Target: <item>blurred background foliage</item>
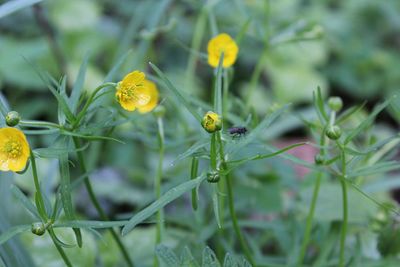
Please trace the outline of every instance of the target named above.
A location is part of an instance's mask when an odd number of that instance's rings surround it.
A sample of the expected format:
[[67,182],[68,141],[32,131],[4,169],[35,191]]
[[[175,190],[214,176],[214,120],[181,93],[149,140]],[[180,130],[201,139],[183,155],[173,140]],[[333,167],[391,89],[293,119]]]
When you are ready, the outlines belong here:
[[[85,56],[89,57],[84,89],[89,92],[103,82],[105,75],[118,61],[123,54],[128,56],[113,81],[117,81],[134,68],[149,72],[148,61],[156,63],[178,88],[207,102],[211,93],[213,74],[203,57],[190,58],[198,52],[205,53],[207,42],[213,34],[210,26],[215,19],[218,30],[237,37],[244,27],[246,31],[241,41],[238,60],[235,65],[230,91],[233,97],[231,107],[238,116],[237,123],[243,123],[247,116],[240,111],[243,107],[237,99],[246,97],[253,71],[260,58],[265,58],[260,67],[261,75],[250,102],[258,114],[265,114],[273,105],[291,102],[305,116],[309,115],[313,92],[319,85],[325,95],[341,95],[346,106],[368,100],[367,109],[356,117],[353,126],[364,119],[369,107],[398,91],[400,80],[400,0],[271,0],[267,6],[264,0],[201,1],[193,0],[151,0],[143,1],[121,0],[49,0],[0,18],[0,89],[12,108],[21,113],[23,118],[56,121],[57,104],[35,72],[35,67],[47,71],[57,79],[66,74],[70,88],[74,81]],[[302,183],[298,178],[299,170],[280,159],[270,159],[264,164],[250,163],[235,173],[239,213],[252,214],[253,219],[267,219],[269,223],[243,222],[263,233],[249,242],[253,249],[261,242],[263,247],[254,251],[272,251],[273,256],[257,255],[257,257],[279,264],[290,258],[293,242],[297,242],[302,229],[300,224],[284,218],[291,216],[303,220],[308,209],[314,176],[308,173]],[[156,123],[151,115],[128,115],[132,123],[118,127],[114,134],[127,144],[95,143],[86,151],[96,191],[108,213],[115,219],[125,218],[153,201],[153,179],[157,162],[157,146]],[[167,207],[168,231],[163,243],[180,253],[188,244],[196,258],[200,258],[205,243],[212,244],[217,228],[210,205],[206,188],[201,197],[200,213],[193,216],[188,209],[188,196]],[[187,137],[188,126],[180,121],[190,116],[176,109],[180,105],[160,90],[168,110],[166,117],[167,152],[164,169],[164,191],[186,180],[189,174],[188,161],[174,162],[199,136],[205,138],[208,134],[200,133],[192,138]],[[109,235],[105,234],[96,245],[97,236],[85,232],[85,254],[80,255],[79,249],[67,251],[81,262],[76,266],[95,266],[97,253],[102,256],[103,266],[122,266],[121,259]],[[0,253],[4,258],[10,246],[18,247],[21,254],[27,254],[24,247],[33,255],[37,266],[63,266],[49,239],[23,234],[20,241],[16,239],[1,248]],[[340,191],[336,185],[326,184],[316,212],[316,220],[323,225],[318,231],[320,239],[313,240],[316,250],[326,248],[320,244],[325,238],[332,239],[327,222],[336,222],[342,214],[336,199]],[[132,251],[133,258],[144,265],[152,263],[155,228],[150,225],[135,230],[124,239]],[[355,193],[350,191],[350,222],[362,224],[377,212],[377,207]],[[282,136],[298,139],[306,138],[309,131],[299,126],[302,122],[289,117],[279,129],[271,129],[265,139]],[[51,195],[58,183],[57,162],[50,159],[39,159],[41,173],[46,192]],[[381,138],[397,131],[400,112],[382,115],[376,132]],[[15,223],[32,221],[15,208],[1,210],[0,231]],[[96,211],[89,205],[84,190],[78,190],[74,196],[80,217],[96,219]],[[360,237],[366,245],[363,252],[373,258],[379,258],[376,233],[370,232]],[[31,177],[28,171],[26,175],[15,175],[14,182],[28,194],[34,191]],[[46,147],[54,142],[52,137],[41,138],[32,136],[30,140],[32,147]],[[12,183],[11,176],[1,173],[2,190]],[[387,186],[371,192],[382,193],[381,199],[386,200]],[[11,199],[9,194],[0,194],[2,205]],[[355,228],[350,230],[359,234],[362,228]],[[15,260],[31,260],[28,255]],[[283,220],[273,221],[277,213]],[[26,262],[16,266],[32,266]],[[192,51],[190,47],[197,47],[199,51]],[[231,249],[226,241],[225,249]],[[300,194],[293,197],[293,191]],[[245,179],[249,175],[255,179]]]

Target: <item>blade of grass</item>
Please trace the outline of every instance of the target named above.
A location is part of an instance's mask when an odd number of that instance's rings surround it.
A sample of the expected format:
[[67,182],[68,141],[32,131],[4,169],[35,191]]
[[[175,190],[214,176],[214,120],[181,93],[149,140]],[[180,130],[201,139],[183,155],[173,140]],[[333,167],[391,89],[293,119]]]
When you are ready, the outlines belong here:
[[76,114],[77,114],[77,110],[80,96],[81,96],[85,79],[88,62],[89,58],[89,54],[87,53],[84,58],[79,70],[76,80],[72,89],[72,92],[69,101],[70,107],[72,112]]

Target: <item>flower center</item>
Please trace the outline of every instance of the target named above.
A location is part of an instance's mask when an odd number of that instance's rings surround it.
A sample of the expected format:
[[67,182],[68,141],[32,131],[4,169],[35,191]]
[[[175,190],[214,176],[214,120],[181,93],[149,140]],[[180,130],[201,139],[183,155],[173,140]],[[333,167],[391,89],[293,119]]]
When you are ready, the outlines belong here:
[[21,156],[22,152],[22,145],[18,140],[14,140],[12,139],[8,141],[4,144],[3,150],[7,155],[10,158],[18,158]]

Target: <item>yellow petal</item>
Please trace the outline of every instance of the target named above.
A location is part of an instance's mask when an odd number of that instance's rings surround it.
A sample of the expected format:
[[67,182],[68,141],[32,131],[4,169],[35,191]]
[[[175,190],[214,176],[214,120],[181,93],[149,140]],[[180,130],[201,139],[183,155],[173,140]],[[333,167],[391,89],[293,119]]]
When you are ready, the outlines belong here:
[[145,113],[149,112],[154,109],[157,105],[158,104],[159,94],[156,85],[152,82],[148,80],[146,80],[145,79],[144,84],[145,89],[146,87],[147,93],[150,97],[150,99],[148,103],[146,105],[138,107],[139,112],[141,113]]

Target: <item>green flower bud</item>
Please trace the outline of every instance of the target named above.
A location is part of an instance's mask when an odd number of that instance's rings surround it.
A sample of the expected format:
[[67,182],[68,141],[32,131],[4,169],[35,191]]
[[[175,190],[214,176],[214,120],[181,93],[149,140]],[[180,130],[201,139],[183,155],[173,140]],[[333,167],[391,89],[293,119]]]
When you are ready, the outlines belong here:
[[201,122],[202,127],[208,132],[211,133],[221,130],[222,126],[222,122],[221,117],[217,114],[211,111],[210,111],[206,113]]
[[42,223],[33,223],[31,227],[31,232],[36,235],[41,236],[45,233],[46,229],[45,225]]
[[326,131],[326,135],[329,139],[334,140],[335,140],[339,139],[342,133],[340,127],[336,125],[332,125],[334,126],[329,126],[327,130]]
[[318,165],[323,165],[325,162],[325,158],[324,156],[320,154],[316,154],[314,157],[315,164]]
[[341,98],[339,97],[330,97],[328,100],[328,105],[330,109],[336,112],[340,111],[341,110],[343,106],[343,102]]
[[153,112],[154,112],[155,116],[158,117],[164,117],[164,116],[166,112],[166,108],[164,106],[160,105],[156,107]]
[[18,112],[14,111],[10,111],[6,116],[6,124],[11,127],[17,126],[21,119],[21,118]]
[[220,180],[220,176],[218,171],[209,171],[211,172],[207,173],[207,181],[210,183],[216,183]]

